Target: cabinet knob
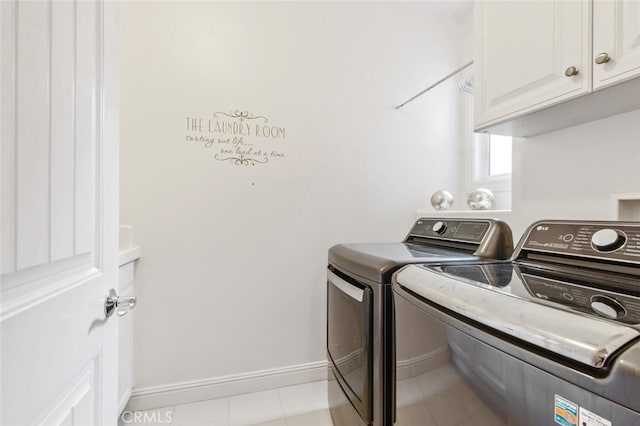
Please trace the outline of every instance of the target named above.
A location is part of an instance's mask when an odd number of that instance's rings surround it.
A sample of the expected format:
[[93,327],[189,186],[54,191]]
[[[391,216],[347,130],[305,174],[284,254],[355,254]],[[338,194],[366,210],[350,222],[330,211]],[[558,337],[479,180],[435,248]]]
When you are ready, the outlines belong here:
[[598,54],[595,59],[595,63],[598,64],[602,64],[607,63],[609,62],[611,58],[610,57],[607,53],[603,52],[603,53]]
[[570,77],[574,76],[578,74],[579,74],[579,70],[574,66],[569,66],[565,71],[565,76]]

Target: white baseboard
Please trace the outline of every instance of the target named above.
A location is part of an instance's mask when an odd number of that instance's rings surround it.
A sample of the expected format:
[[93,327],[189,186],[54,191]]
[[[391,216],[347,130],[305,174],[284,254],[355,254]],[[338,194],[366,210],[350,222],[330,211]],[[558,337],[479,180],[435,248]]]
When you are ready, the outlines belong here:
[[170,384],[133,389],[131,398],[127,404],[126,409],[132,411],[146,410],[156,408],[172,406],[266,390],[327,379],[327,360],[315,362],[252,372]]

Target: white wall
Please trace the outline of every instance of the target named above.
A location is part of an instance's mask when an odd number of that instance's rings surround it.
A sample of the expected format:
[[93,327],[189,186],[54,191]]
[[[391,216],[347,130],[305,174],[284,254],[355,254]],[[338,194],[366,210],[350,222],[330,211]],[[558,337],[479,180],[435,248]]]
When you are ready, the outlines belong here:
[[[135,389],[169,389],[177,383],[207,380],[270,369],[310,366],[325,360],[325,273],[327,249],[338,242],[402,240],[414,219],[415,211],[434,190],[445,187],[462,192],[463,152],[459,142],[455,103],[445,90],[434,91],[399,111],[395,106],[468,60],[470,49],[465,42],[469,18],[439,13],[447,9],[436,3],[217,3],[129,2],[122,5],[121,223],[133,225],[142,253],[135,280],[140,304],[136,307]],[[285,139],[259,140],[255,135],[244,138],[258,147],[285,153],[285,157],[245,166],[215,159],[222,145],[207,148],[187,140],[186,117],[212,118],[212,113],[245,110],[287,130]]]
[[516,244],[531,223],[544,219],[593,220],[629,220],[640,217],[640,201],[630,201],[626,207],[631,211],[622,210],[619,215],[617,197],[627,195],[631,199],[640,199],[640,115],[639,110],[529,138],[513,138],[512,207],[510,211],[462,211],[436,212],[426,202],[418,211],[417,216],[431,216],[494,217],[505,221],[511,226]]
[[617,193],[640,193],[640,111],[634,111],[593,122],[525,139],[515,139],[513,150],[513,191],[512,195],[513,211],[510,220],[515,235],[520,236],[529,224],[538,219],[554,219],[618,220],[612,207],[612,194]]

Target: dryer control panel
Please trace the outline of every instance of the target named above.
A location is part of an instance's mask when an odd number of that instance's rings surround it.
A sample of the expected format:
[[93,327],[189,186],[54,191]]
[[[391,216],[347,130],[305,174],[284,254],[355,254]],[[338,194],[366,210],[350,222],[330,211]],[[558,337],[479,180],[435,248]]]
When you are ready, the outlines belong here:
[[495,219],[464,219],[442,218],[420,218],[416,222],[404,242],[416,242],[425,243],[465,250],[470,252],[479,257],[487,259],[504,260],[509,259],[513,253],[513,241],[511,229],[506,223]]
[[411,236],[441,239],[452,241],[469,242],[478,244],[482,241],[490,227],[490,221],[486,220],[479,220],[467,221],[452,219],[438,219],[422,218],[417,221],[409,234]]

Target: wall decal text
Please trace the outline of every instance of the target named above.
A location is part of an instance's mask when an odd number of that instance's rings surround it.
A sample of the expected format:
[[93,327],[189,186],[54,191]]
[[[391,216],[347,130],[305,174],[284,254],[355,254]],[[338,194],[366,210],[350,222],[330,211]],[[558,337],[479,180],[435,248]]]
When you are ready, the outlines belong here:
[[199,144],[204,148],[211,149],[216,160],[234,165],[252,166],[258,164],[265,164],[273,160],[282,159],[287,157],[282,148],[287,135],[286,127],[272,124],[266,116],[260,115],[254,115],[246,111],[235,110],[231,112],[216,112],[208,117],[186,117],[185,121],[186,129],[186,142]]

